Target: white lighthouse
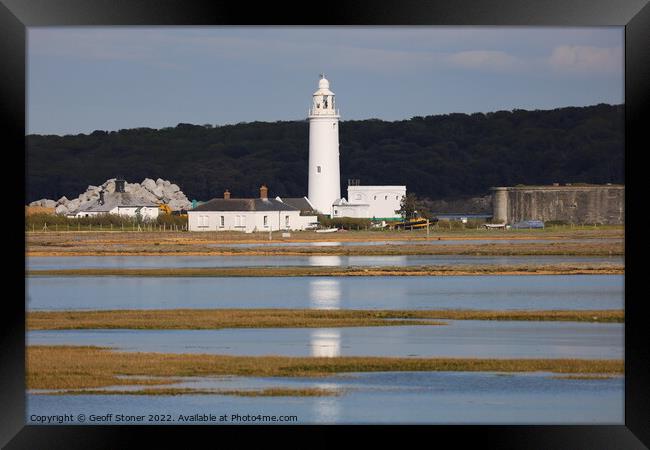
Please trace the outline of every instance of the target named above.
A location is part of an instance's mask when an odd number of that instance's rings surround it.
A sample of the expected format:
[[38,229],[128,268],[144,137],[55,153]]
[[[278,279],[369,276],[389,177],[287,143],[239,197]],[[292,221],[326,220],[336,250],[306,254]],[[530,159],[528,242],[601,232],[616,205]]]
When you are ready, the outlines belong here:
[[339,149],[338,128],[339,116],[335,101],[335,95],[329,88],[329,82],[322,73],[318,89],[313,95],[313,101],[309,113],[310,128],[309,135],[309,166],[308,199],[319,213],[332,215],[332,203],[341,198],[340,187]]

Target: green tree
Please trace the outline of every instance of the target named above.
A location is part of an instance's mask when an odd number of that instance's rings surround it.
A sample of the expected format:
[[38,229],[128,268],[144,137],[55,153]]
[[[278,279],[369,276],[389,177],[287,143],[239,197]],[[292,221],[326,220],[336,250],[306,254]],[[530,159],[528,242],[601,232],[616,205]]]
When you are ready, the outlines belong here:
[[417,217],[418,200],[415,194],[409,193],[401,198],[399,214],[406,220],[409,220]]

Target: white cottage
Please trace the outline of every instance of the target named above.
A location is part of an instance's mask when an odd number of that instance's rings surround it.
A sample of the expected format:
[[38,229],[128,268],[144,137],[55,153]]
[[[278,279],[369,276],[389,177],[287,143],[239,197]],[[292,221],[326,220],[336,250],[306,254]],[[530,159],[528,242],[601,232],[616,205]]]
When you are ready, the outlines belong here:
[[224,198],[216,198],[200,205],[188,212],[188,226],[190,231],[230,231],[257,232],[285,230],[304,230],[310,228],[317,221],[317,217],[301,215],[301,210],[278,199],[268,199],[268,187],[262,186],[260,190],[260,198],[250,199],[231,199],[228,190],[224,194]]
[[159,212],[159,205],[150,201],[140,198],[131,193],[125,191],[125,180],[118,179],[115,183],[115,192],[110,192],[100,191],[98,199],[89,204],[84,205],[78,210],[70,214],[69,217],[88,217],[106,214],[112,214],[131,217],[140,217],[141,219],[148,220],[157,219]]

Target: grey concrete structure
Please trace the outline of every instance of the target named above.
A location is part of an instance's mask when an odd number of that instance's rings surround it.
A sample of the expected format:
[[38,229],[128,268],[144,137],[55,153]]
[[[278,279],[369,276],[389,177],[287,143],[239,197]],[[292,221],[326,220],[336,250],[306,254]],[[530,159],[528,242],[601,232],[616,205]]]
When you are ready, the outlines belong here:
[[493,222],[510,224],[525,220],[559,221],[575,224],[624,224],[624,185],[572,185],[495,187],[492,190]]

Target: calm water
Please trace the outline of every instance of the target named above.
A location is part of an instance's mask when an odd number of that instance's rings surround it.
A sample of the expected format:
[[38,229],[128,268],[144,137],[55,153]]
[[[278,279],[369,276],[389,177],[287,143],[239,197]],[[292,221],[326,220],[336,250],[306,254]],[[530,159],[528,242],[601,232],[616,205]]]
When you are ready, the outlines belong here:
[[500,276],[387,277],[277,277],[194,278],[190,277],[156,278],[146,277],[28,277],[26,281],[27,289],[27,309],[32,310],[91,309],[232,308],[304,308],[327,309],[441,309],[469,308],[474,309],[619,309],[624,307],[624,275],[578,275]]
[[122,351],[209,354],[307,356],[385,356],[408,357],[469,357],[492,358],[562,358],[623,359],[623,324],[606,324],[554,322],[482,321],[448,321],[449,325],[337,328],[182,330],[53,330],[28,332],[27,339],[29,345],[85,345],[108,346]]
[[[226,377],[185,382],[182,386],[221,388],[253,388],[277,386],[296,387],[313,387],[344,390],[344,395],[332,397],[280,397],[258,398],[211,395],[156,396],[147,397],[123,395],[117,396],[90,395],[66,396],[28,395],[26,421],[30,424],[38,423],[35,415],[71,414],[76,418],[79,413],[86,416],[85,424],[98,425],[90,420],[90,415],[113,414],[109,423],[115,423],[116,414],[144,415],[146,421],[149,414],[171,414],[173,423],[178,424],[178,414],[191,415],[195,414],[234,415],[296,415],[300,424],[422,423],[441,424],[624,424],[624,381],[622,377],[605,380],[558,380],[541,373],[506,375],[487,373],[422,372],[373,373],[340,375],[323,378],[250,378]],[[251,423],[240,420],[228,423]]]
[[507,265],[520,264],[549,264],[586,262],[591,263],[624,263],[624,257],[541,256],[501,256],[495,257],[454,255],[351,256],[320,255],[322,256],[83,256],[61,257],[27,257],[27,268],[33,270],[96,268],[165,268],[232,267],[269,267],[292,266],[402,266],[425,265],[474,265],[497,264]]

